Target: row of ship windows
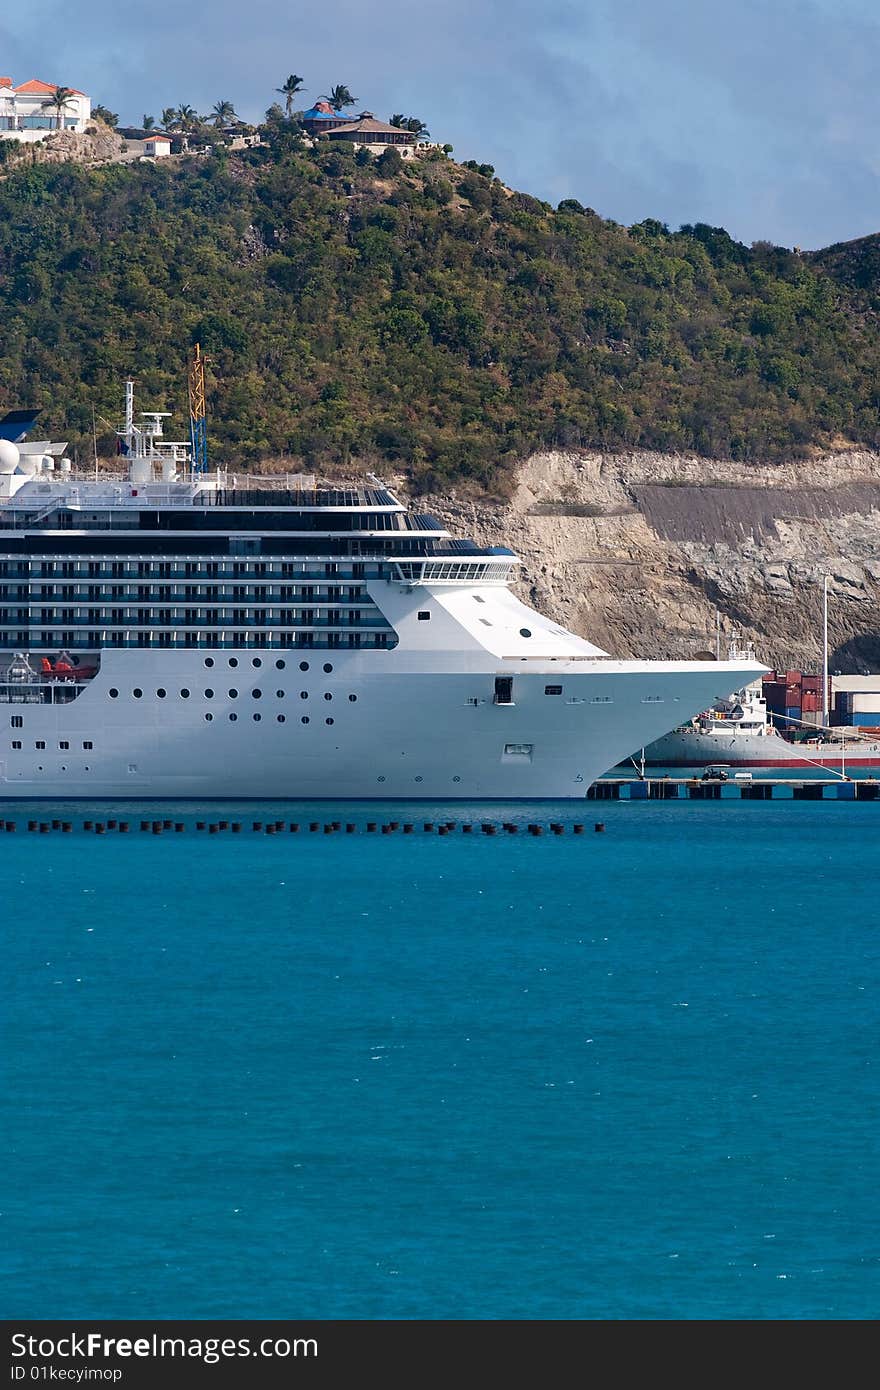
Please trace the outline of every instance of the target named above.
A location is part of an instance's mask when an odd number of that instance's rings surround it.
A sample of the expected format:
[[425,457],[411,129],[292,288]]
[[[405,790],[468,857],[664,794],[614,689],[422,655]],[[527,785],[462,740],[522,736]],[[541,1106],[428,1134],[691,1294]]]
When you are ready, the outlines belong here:
[[307,561],[276,562],[208,561],[203,560],[147,561],[66,560],[62,561],[9,559],[0,563],[0,578],[127,579],[131,578],[168,579],[294,579],[298,581],[335,579],[340,580],[388,577],[389,566],[379,563],[355,563],[346,565],[330,562],[322,565]]
[[91,650],[99,648],[121,648],[238,649],[250,647],[265,649],[318,649],[346,647],[350,649],[387,649],[397,645],[396,633],[382,631],[373,633],[355,632],[246,632],[229,629],[209,632],[185,631],[174,632],[130,629],[113,631],[95,630],[30,630],[0,630],[0,648]]
[[[70,741],[64,740],[60,740],[58,743],[59,750],[65,751],[69,750],[71,746]],[[34,744],[34,748],[39,751],[46,749],[47,745],[46,740],[37,740]],[[21,740],[13,740],[11,743],[11,748],[16,751],[22,750],[23,744]],[[94,745],[92,741],[88,740],[82,742],[82,749],[87,751],[93,749]]]
[[[12,740],[10,746],[12,751],[23,751],[23,740]],[[71,746],[69,740],[59,740],[57,748],[61,751],[69,751]],[[37,751],[45,751],[48,743],[44,740],[36,740],[33,747]],[[93,741],[85,740],[82,744],[82,749],[87,751],[92,750],[94,746]],[[280,714],[275,716],[275,722],[279,724],[286,724],[287,716]],[[302,725],[308,725],[313,721],[309,715],[304,715],[299,718]],[[228,714],[228,721],[233,723],[238,722],[239,716],[234,711]],[[323,721],[326,726],[331,726],[335,725],[335,719],[331,716],[326,716]],[[258,711],[252,715],[252,721],[256,723],[262,722],[263,716]],[[214,722],[214,713],[208,712],[204,717],[206,722]]]
[[81,601],[92,604],[108,600],[130,603],[163,601],[170,602],[201,600],[216,603],[233,600],[262,603],[269,602],[314,602],[324,606],[352,603],[368,608],[375,606],[363,590],[353,586],[344,590],[338,587],[245,585],[181,585],[172,583],[128,585],[118,584],[80,584],[75,582],[68,585],[25,583],[3,585],[8,601],[28,600],[31,605],[54,599],[66,602]]
[[268,608],[135,608],[23,608],[0,604],[0,613],[7,623],[27,624],[84,623],[135,626],[161,626],[185,624],[215,627],[237,624],[299,627],[303,626],[364,627],[388,626],[375,609],[335,609],[317,610],[313,608],[276,609]]
[[[130,696],[135,699],[143,699],[144,692],[142,688],[134,687]],[[179,690],[179,697],[183,699],[189,699],[192,693],[189,688],[184,687]],[[229,688],[226,693],[229,699],[236,699],[240,696],[237,688]],[[206,688],[202,693],[205,699],[212,699],[216,696],[214,689]],[[108,697],[112,699],[119,699],[120,691],[114,687],[108,690]],[[263,694],[262,689],[255,688],[249,693],[253,699],[261,699]],[[161,687],[156,689],[156,698],[165,699],[169,691]],[[310,698],[310,691],[303,690],[298,693],[301,700],[306,700]],[[328,691],[323,693],[323,699],[328,702],[333,700],[333,693]],[[285,698],[287,692],[279,689],[275,691],[276,698],[281,699]],[[356,694],[350,693],[347,700],[351,703],[356,703],[358,698]],[[20,727],[14,723],[17,717],[13,716],[13,726]]]

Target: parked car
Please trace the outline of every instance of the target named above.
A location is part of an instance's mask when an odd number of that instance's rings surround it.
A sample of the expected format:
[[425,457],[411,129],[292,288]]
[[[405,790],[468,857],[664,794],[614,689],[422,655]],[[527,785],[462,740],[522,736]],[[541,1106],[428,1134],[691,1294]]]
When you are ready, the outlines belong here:
[[730,773],[730,765],[714,764],[706,766],[702,775],[701,780],[706,781],[725,781],[729,779]]

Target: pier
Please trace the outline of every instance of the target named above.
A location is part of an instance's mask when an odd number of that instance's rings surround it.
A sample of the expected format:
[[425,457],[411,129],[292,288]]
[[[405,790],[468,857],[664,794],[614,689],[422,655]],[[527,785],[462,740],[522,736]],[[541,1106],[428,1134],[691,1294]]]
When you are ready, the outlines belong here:
[[587,790],[587,800],[651,800],[800,800],[819,801],[823,800],[872,801],[880,799],[880,781],[873,778],[856,779],[828,778],[763,778],[750,780],[707,780],[687,778],[661,777],[657,778],[602,778]]

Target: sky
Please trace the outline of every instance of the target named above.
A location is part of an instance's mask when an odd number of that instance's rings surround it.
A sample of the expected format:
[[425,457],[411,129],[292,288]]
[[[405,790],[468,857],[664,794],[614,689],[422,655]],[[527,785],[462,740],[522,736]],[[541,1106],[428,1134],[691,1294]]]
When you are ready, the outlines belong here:
[[453,144],[456,158],[491,163],[505,183],[555,203],[569,196],[626,226],[650,216],[674,226],[699,221],[724,227],[740,241],[766,240],[806,250],[880,231],[880,9],[875,0],[444,0],[443,4],[414,0],[188,0],[151,0],[138,11],[115,0],[31,0],[0,10],[0,72],[20,82],[33,76],[83,90],[131,124],[185,102],[206,113],[217,100],[230,99],[244,119],[259,120],[290,72],[303,76],[309,103],[341,81],[379,118],[399,111],[425,120],[434,138]]

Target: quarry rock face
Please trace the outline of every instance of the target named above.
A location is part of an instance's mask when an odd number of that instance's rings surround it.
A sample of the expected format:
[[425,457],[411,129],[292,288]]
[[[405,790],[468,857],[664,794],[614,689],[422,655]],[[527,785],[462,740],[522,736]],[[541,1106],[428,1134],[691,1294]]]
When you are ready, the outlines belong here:
[[457,535],[469,534],[481,544],[508,545],[524,561],[516,588],[524,599],[617,656],[676,659],[715,649],[719,614],[722,656],[733,632],[771,666],[818,668],[822,658],[823,577],[828,574],[830,669],[845,672],[880,670],[880,454],[851,451],[807,462],[769,466],[659,454],[538,453],[521,465],[510,501],[499,502],[457,494],[419,498],[418,509],[434,511]]

